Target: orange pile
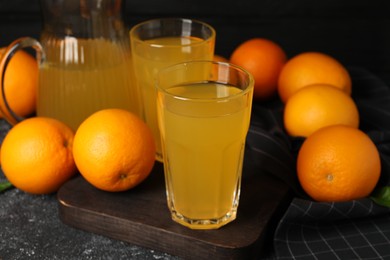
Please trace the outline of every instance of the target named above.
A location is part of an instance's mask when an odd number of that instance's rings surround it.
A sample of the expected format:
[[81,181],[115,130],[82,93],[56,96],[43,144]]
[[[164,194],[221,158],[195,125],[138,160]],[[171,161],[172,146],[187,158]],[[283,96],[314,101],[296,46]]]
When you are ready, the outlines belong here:
[[285,129],[290,136],[307,137],[299,151],[297,161],[297,171],[299,182],[310,197],[318,201],[344,201],[363,198],[369,195],[374,189],[379,179],[381,168],[379,152],[370,138],[363,132],[358,129],[359,123],[359,111],[351,95],[352,88],[351,79],[345,67],[331,56],[316,52],[306,52],[298,55],[287,61],[280,73],[278,81],[278,93],[280,98],[284,103],[284,112],[283,117]]
[[291,136],[297,136],[306,138],[299,152],[297,162],[297,172],[300,183],[309,196],[318,201],[343,201],[357,199],[368,196],[374,189],[379,179],[381,168],[379,153],[374,143],[365,133],[359,130],[359,111],[351,96],[352,88],[352,82],[348,71],[338,60],[324,53],[314,52],[307,52],[297,55],[286,61],[286,57],[282,49],[270,40],[256,38],[244,42],[235,49],[229,61],[248,70],[256,79],[254,99],[266,99],[272,97],[277,85],[277,92],[284,105],[284,112],[283,116],[285,131]]

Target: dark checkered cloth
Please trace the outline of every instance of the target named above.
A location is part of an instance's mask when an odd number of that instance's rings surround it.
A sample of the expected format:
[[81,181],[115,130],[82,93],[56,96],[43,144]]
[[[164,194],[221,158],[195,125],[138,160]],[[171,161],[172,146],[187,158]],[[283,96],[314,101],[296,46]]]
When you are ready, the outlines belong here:
[[[283,107],[279,100],[266,103],[254,103],[251,126],[248,134],[246,159],[261,172],[275,176],[289,185],[294,193],[294,197],[278,225],[274,237],[274,249],[276,259],[390,259],[390,208],[384,207],[375,203],[369,198],[351,201],[334,203],[321,203],[312,201],[301,188],[297,179],[295,167],[297,153],[303,141],[303,138],[291,138],[284,133],[282,119]],[[381,178],[376,188],[390,185],[390,89],[386,84],[366,70],[354,68],[349,70],[353,81],[353,97],[358,107],[360,115],[360,129],[367,133],[375,143],[380,153],[382,166]]]
[[339,203],[320,203],[299,199],[294,199],[279,225],[274,239],[275,251],[278,259],[386,259],[390,259],[390,214],[387,208],[377,206],[371,199],[365,199]]

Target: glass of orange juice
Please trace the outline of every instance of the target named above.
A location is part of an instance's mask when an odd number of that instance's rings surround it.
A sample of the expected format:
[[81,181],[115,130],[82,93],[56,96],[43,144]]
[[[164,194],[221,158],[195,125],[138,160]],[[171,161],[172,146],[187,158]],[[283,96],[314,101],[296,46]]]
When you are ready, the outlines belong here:
[[181,62],[195,60],[211,60],[214,54],[215,40],[215,30],[209,25],[200,21],[177,18],[167,18],[165,19],[157,19],[146,21],[134,26],[130,31],[130,36],[134,68],[136,80],[141,93],[144,110],[144,119],[153,132],[156,142],[156,146],[157,150],[156,159],[162,161],[160,134],[157,123],[155,79],[157,73],[161,68]]
[[209,61],[194,61],[177,64],[163,69],[159,73],[157,79],[157,105],[158,121],[162,138],[162,147],[168,204],[173,220],[192,229],[216,229],[234,220],[236,216],[239,200],[241,177],[246,136],[249,129],[254,81],[252,75],[243,69],[232,64]]

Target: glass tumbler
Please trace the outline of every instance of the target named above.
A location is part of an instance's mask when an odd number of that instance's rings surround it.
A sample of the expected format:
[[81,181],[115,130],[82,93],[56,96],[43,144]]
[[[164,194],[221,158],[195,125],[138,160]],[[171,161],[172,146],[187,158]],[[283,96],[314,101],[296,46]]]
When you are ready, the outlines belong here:
[[157,74],[160,69],[180,62],[196,60],[211,60],[214,54],[215,40],[215,30],[209,25],[200,21],[177,18],[164,18],[146,21],[134,26],[130,31],[130,36],[133,60],[133,64],[135,71],[136,81],[141,92],[144,109],[144,119],[153,132],[156,142],[156,159],[162,161],[160,134],[157,123],[155,79]]
[[239,202],[240,187],[246,136],[249,129],[254,81],[252,75],[243,69],[232,64],[207,61],[192,61],[178,64],[162,69],[158,75],[157,82],[157,103],[158,119],[162,140],[162,147],[168,206],[174,221],[193,229],[213,229],[218,228],[234,220],[236,216]]

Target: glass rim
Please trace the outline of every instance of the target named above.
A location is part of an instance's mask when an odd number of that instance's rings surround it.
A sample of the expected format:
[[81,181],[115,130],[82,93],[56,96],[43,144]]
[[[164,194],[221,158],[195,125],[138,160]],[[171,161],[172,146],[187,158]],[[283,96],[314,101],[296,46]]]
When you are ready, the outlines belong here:
[[[184,46],[182,47],[189,46],[195,46],[200,44],[204,44],[204,42],[209,42],[207,41],[215,40],[216,36],[216,30],[209,24],[205,22],[196,19],[177,17],[169,17],[165,18],[155,18],[143,21],[133,26],[129,31],[130,39],[135,42],[145,44],[150,46],[155,48],[159,48],[164,47],[164,48],[171,47]],[[138,29],[139,29],[143,26],[157,22],[161,22],[159,21],[166,21],[171,22],[180,21],[184,23],[195,23],[203,26],[208,28],[211,32],[209,37],[205,38],[200,38],[203,40],[199,42],[194,42],[186,44],[181,44],[179,45],[175,44],[171,44],[167,45],[152,43],[154,44],[146,44],[144,40],[140,39],[140,37],[133,37]],[[187,36],[191,36],[193,35],[189,35]]]
[[[157,77],[155,81],[155,87],[157,91],[162,93],[172,98],[181,100],[185,101],[202,102],[210,102],[221,101],[238,97],[242,96],[246,94],[251,91],[254,87],[254,78],[252,74],[248,71],[242,67],[228,62],[215,61],[211,60],[197,60],[195,61],[189,61],[177,63],[169,66],[162,69],[158,72]],[[233,94],[221,97],[205,98],[188,97],[180,95],[173,94],[166,89],[160,87],[159,81],[160,77],[163,72],[168,72],[180,67],[184,66],[187,64],[194,64],[206,63],[218,65],[222,65],[227,66],[234,69],[239,72],[244,74],[248,76],[248,81],[247,85],[244,89],[240,88],[241,90],[240,92]],[[222,83],[217,81],[208,81],[211,83],[222,84],[226,85],[226,83]],[[201,83],[207,81],[200,81],[198,82],[193,82],[194,83]],[[192,82],[182,82],[184,84]]]

